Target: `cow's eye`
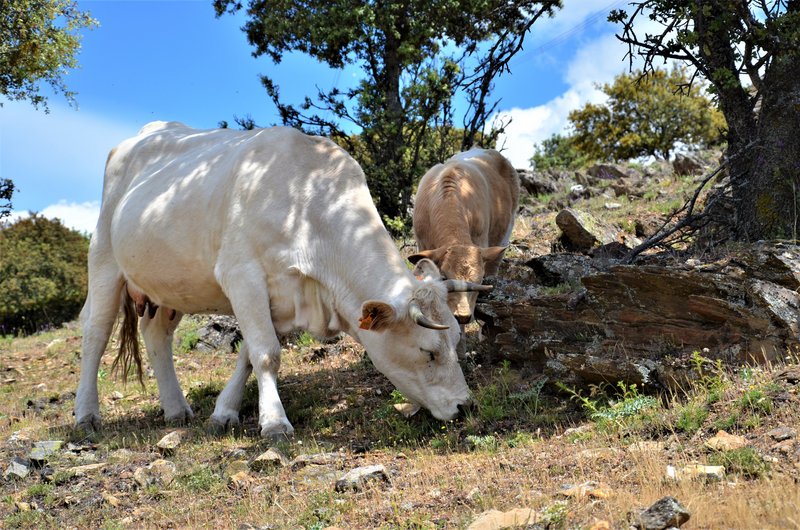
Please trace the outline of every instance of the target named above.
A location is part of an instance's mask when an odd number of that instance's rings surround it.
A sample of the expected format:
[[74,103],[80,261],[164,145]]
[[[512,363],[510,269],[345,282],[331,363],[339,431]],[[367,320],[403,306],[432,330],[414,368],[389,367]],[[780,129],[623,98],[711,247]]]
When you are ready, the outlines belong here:
[[423,348],[422,352],[427,354],[430,356],[430,360],[433,361],[435,361],[435,354],[433,351],[425,350]]

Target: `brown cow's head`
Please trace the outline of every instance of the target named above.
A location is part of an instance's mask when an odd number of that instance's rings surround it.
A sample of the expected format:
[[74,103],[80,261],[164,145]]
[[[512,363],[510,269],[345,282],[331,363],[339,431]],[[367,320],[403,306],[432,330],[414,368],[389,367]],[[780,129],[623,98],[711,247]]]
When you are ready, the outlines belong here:
[[[473,245],[456,245],[424,250],[408,257],[411,263],[416,264],[425,257],[434,262],[446,279],[457,280],[463,280],[478,284],[482,282],[484,277],[495,273],[498,267],[504,251],[506,247],[493,247],[483,248]],[[450,292],[448,296],[448,305],[459,323],[464,324],[469,322],[473,313],[477,297],[477,292]]]

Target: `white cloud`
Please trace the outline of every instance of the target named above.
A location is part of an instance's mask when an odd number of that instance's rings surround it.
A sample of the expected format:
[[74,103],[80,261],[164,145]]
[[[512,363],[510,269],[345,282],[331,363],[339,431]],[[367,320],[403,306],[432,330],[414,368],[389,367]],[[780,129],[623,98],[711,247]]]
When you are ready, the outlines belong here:
[[[37,214],[49,219],[60,219],[65,226],[83,233],[90,233],[94,232],[100,212],[100,201],[94,201],[79,203],[69,202],[62,200],[55,204],[46,207]],[[12,212],[9,220],[12,222],[18,219],[28,217],[29,212]]]

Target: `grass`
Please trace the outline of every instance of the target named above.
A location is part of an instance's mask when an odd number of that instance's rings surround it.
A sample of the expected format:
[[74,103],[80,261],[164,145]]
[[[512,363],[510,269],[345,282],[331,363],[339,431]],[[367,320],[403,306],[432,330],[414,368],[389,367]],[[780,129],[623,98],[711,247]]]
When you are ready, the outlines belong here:
[[[629,513],[666,495],[674,495],[692,510],[692,525],[714,529],[735,521],[743,528],[780,528],[799,518],[800,499],[790,459],[772,451],[762,432],[779,424],[797,425],[800,407],[775,397],[781,394],[797,395],[797,388],[773,379],[770,369],[730,372],[697,354],[692,381],[682,393],[655,397],[633,384],[606,384],[587,389],[558,385],[526,367],[505,363],[490,365],[478,358],[464,363],[476,406],[462,419],[442,423],[423,410],[407,420],[393,408],[406,399],[374,368],[358,345],[346,339],[336,344],[298,346],[284,353],[280,391],[297,436],[279,447],[289,458],[314,452],[341,451],[345,460],[332,468],[338,474],[360,465],[383,464],[390,474],[391,487],[372,484],[360,493],[337,493],[330,484],[306,483],[301,472],[286,468],[250,474],[253,483],[243,489],[228,487],[229,465],[235,460],[251,461],[270,445],[257,438],[257,388],[252,380],[247,384],[240,431],[219,436],[206,433],[206,421],[235,361],[235,354],[175,352],[179,376],[197,418],[183,429],[183,441],[171,459],[178,471],[171,486],[137,487],[132,473],[159,457],[153,446],[170,429],[159,415],[155,381],[147,377],[145,390],[130,382],[126,388],[108,374],[99,380],[105,429],[87,439],[71,430],[73,401],[69,397],[50,402],[42,412],[29,409],[26,400],[65,395],[76,387],[79,358],[69,353],[81,343],[77,330],[62,329],[47,334],[0,342],[0,365],[16,368],[21,374],[0,396],[0,408],[7,416],[0,424],[0,460],[26,455],[31,442],[18,447],[4,442],[17,430],[31,441],[54,439],[92,444],[78,454],[64,450],[50,465],[54,471],[48,482],[35,472],[24,481],[0,483],[0,526],[7,528],[124,528],[150,526],[209,528],[272,524],[277,528],[465,528],[482,510],[535,509],[548,528],[587,528],[597,518],[624,527]],[[694,462],[723,465],[736,485],[662,481],[667,464],[679,467]],[[730,432],[751,434],[756,443],[729,453],[708,453],[702,442],[716,432],[716,424],[734,417]],[[562,497],[561,485],[606,482],[615,494],[600,501]],[[637,441],[662,441],[667,448],[647,454],[629,450]],[[106,463],[104,470],[78,476],[69,469],[92,460]],[[314,363],[304,362],[308,348],[336,348],[337,355],[326,354]],[[46,349],[54,339],[63,339],[66,355],[50,355]],[[17,503],[35,503],[36,510],[17,511]],[[104,500],[103,494],[116,497],[118,508]],[[112,390],[120,390],[123,399],[110,399]],[[102,367],[107,371],[111,355],[105,355]],[[758,418],[758,424],[747,425],[747,418]]]

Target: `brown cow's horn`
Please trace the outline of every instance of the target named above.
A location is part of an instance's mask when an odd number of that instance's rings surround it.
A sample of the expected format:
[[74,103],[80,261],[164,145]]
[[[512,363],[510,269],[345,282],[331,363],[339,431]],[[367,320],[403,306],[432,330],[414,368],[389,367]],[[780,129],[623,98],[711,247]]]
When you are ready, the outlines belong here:
[[445,281],[448,292],[477,292],[475,291],[484,292],[491,291],[494,287],[491,285],[486,285],[478,284],[463,280],[456,280],[450,279]]
[[417,324],[423,327],[436,330],[442,330],[447,329],[450,327],[445,325],[434,323],[427,319],[422,312],[418,304],[413,300],[409,305],[408,313],[412,320]]

